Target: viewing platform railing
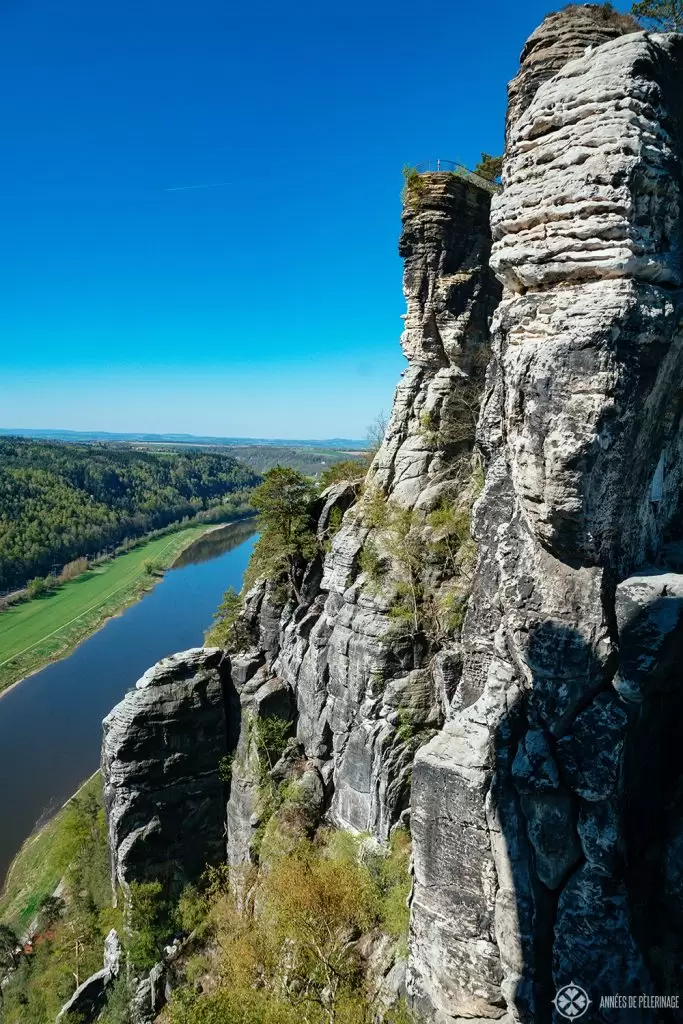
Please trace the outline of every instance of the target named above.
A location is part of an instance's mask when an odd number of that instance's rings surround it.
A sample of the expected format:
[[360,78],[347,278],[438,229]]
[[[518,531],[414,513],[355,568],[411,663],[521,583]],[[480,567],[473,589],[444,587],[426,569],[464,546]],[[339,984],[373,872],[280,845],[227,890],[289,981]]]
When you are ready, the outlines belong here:
[[434,173],[451,173],[470,181],[474,184],[494,194],[500,193],[502,187],[501,183],[485,178],[461,164],[450,160],[438,158],[434,160],[425,161],[415,166],[414,170],[419,174]]

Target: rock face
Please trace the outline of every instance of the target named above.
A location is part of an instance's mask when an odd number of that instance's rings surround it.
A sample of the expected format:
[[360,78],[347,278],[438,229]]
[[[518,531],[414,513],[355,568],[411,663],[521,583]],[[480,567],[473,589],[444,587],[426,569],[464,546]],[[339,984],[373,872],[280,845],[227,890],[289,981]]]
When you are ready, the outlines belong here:
[[[406,993],[418,1013],[441,1024],[490,1020],[544,1024],[565,1019],[553,1002],[557,989],[575,982],[589,993],[592,1021],[620,1019],[598,1005],[601,995],[676,994],[683,955],[683,776],[678,751],[683,709],[683,399],[683,37],[636,32],[629,17],[589,4],[569,7],[547,19],[526,45],[510,94],[503,193],[497,198],[451,174],[414,175],[407,183],[401,242],[407,310],[402,343],[409,364],[397,389],[390,424],[360,494],[354,481],[330,487],[315,509],[320,552],[308,565],[295,600],[277,581],[260,581],[246,597],[245,620],[255,649],[228,658],[217,651],[188,651],[153,668],[106,720],[103,765],[116,881],[162,876],[176,886],[225,853],[226,797],[229,865],[249,871],[266,839],[258,729],[272,714],[289,724],[289,738],[268,776],[287,780],[296,764],[311,829],[324,813],[337,825],[385,840],[398,822],[410,822],[415,856]],[[633,1024],[660,1019],[641,1007],[628,1014]],[[221,783],[216,766],[228,756],[230,781]]]
[[534,98],[540,86],[554,76],[570,61],[583,56],[586,52],[620,36],[638,30],[638,25],[631,16],[621,14],[607,4],[576,4],[548,15],[526,42],[520,58],[520,71],[508,88],[508,106],[506,122],[506,151],[510,148],[511,141],[510,133]]
[[[583,985],[595,1002],[604,993],[676,992],[680,954],[681,877],[670,867],[680,851],[680,767],[675,761],[672,721],[680,722],[681,576],[666,569],[667,543],[681,534],[681,382],[683,375],[682,269],[683,38],[636,33],[604,42],[557,70],[530,96],[538,69],[522,70],[514,86],[502,194],[492,202],[493,266],[507,288],[494,320],[494,346],[479,427],[479,443],[487,461],[486,484],[473,518],[479,557],[465,626],[460,700],[441,733],[417,754],[413,775],[415,869],[409,986],[418,1005],[438,1019],[500,1018],[539,1022],[550,1019],[555,990],[571,982]],[[582,8],[567,8],[564,18],[575,18],[584,42]],[[557,26],[557,14],[531,40],[547,37]],[[617,1020],[595,1005],[591,1020]],[[640,1009],[628,1020],[654,1020],[651,1011]]]
[[199,876],[207,864],[216,864],[225,859],[225,820],[226,786],[219,776],[219,762],[235,748],[239,729],[239,708],[231,681],[229,661],[219,649],[193,649],[166,659],[149,669],[104,721],[102,767],[114,885],[128,886],[131,881],[161,880],[177,893],[184,883]]
[[[333,508],[346,509],[356,497],[346,484],[329,490],[318,520],[318,536],[330,546],[323,563],[319,558],[308,568],[299,605],[278,606],[271,586],[259,584],[247,598],[247,618],[258,635],[259,654],[241,674],[253,676],[246,688],[238,685],[243,700],[252,710],[269,688],[291,694],[297,739],[308,762],[319,772],[330,800],[329,815],[339,825],[386,839],[392,826],[408,810],[411,766],[415,751],[443,721],[438,687],[445,691],[457,669],[457,648],[443,661],[438,683],[428,666],[434,648],[422,637],[399,635],[391,611],[402,569],[391,553],[382,517],[390,506],[414,512],[416,535],[424,526],[426,514],[445,499],[468,501],[464,492],[489,346],[488,322],[501,292],[490,270],[489,193],[450,173],[424,174],[406,197],[400,251],[405,260],[404,289],[408,308],[401,345],[410,363],[397,390],[390,425],[366,481],[363,498],[346,512],[341,529],[330,539],[329,523]],[[236,761],[228,813],[231,862],[242,863],[250,857],[251,838],[258,825],[252,759],[245,737]],[[372,546],[383,563],[382,580],[372,580],[363,565],[363,552]],[[437,591],[443,580],[443,565],[430,567],[430,585]]]

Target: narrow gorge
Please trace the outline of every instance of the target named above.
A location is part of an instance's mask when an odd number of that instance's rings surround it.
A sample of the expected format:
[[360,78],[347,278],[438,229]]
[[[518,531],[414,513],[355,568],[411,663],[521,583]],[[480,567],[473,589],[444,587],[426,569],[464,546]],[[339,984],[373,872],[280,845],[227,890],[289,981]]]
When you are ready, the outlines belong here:
[[[385,998],[404,996],[419,1019],[449,1024],[490,1020],[536,1024],[566,1019],[555,993],[574,982],[592,999],[587,1020],[638,1022],[683,1019],[645,1006],[627,1014],[599,1007],[602,995],[660,996],[680,991],[683,950],[683,769],[677,756],[683,701],[679,670],[683,657],[683,36],[639,31],[633,20],[606,6],[583,5],[551,14],[530,38],[510,86],[502,191],[471,175],[411,172],[406,179],[400,244],[407,306],[401,343],[408,365],[396,390],[391,421],[366,477],[331,485],[311,508],[318,550],[297,582],[260,578],[244,596],[243,626],[250,639],[236,652],[210,648],[180,653],[150,670],[106,719],[102,762],[114,883],[126,892],[132,883],[161,879],[176,895],[208,865],[227,861],[236,883],[261,860],[270,825],[259,779],[259,722],[287,722],[284,745],[270,774],[286,781],[295,769],[308,830],[324,822],[386,843],[398,825],[411,829],[413,876],[407,958],[397,954],[384,965]],[[162,998],[148,982],[140,1020],[152,1020]]]

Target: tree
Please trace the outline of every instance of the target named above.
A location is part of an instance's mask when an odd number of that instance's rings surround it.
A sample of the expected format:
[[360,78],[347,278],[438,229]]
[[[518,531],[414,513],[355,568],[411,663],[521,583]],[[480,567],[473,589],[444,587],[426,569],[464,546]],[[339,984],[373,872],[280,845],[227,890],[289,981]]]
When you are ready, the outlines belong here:
[[640,0],[633,4],[630,12],[647,26],[663,31],[683,32],[683,0]]
[[51,927],[63,914],[65,910],[65,904],[63,899],[57,896],[51,895],[46,895],[40,902],[38,913],[38,920],[39,930],[44,931]]
[[249,645],[250,641],[249,633],[242,617],[243,606],[241,597],[233,587],[229,587],[226,591],[214,617],[214,624],[206,634],[205,639],[206,646],[219,646],[235,651],[242,650]]
[[503,156],[499,156],[495,157],[482,151],[480,161],[474,169],[475,173],[484,178],[490,181],[498,181],[501,175],[503,160]]
[[267,938],[274,951],[286,950],[286,963],[281,982],[281,989],[287,1001],[300,1009],[304,1020],[311,1019],[336,1024],[345,996],[351,995],[358,986],[359,960],[357,947],[352,940],[375,924],[379,909],[376,889],[366,868],[354,860],[335,860],[320,856],[313,845],[303,841],[291,856],[285,857],[273,864],[261,888],[263,924]]
[[343,481],[357,481],[365,476],[367,469],[366,463],[357,459],[349,459],[334,463],[322,472],[320,479],[320,488],[323,490],[335,483]]
[[366,433],[366,438],[369,443],[368,457],[370,462],[379,449],[384,439],[388,426],[388,418],[384,410],[381,410],[368,427]]
[[132,883],[130,887],[129,914],[129,922],[130,934],[128,946],[128,954],[132,963],[141,970],[151,968],[159,958],[164,944],[173,931],[174,925],[171,903],[165,898],[163,885],[158,881],[150,882]]
[[311,522],[311,507],[316,495],[315,485],[299,472],[289,468],[278,466],[266,472],[263,483],[253,491],[253,503],[258,512],[261,536],[254,552],[254,562],[247,579],[262,570],[270,579],[286,571],[295,594],[299,600],[298,582],[301,571],[307,562],[315,553],[317,545]]

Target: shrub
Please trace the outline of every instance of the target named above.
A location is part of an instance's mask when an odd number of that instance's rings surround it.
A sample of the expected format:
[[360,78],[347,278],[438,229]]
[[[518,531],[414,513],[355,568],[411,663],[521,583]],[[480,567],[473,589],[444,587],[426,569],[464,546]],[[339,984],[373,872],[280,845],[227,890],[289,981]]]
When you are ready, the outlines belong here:
[[372,487],[365,495],[363,506],[363,517],[366,524],[370,527],[381,529],[385,529],[389,522],[390,511],[388,499],[380,488],[376,487]]
[[235,759],[234,755],[228,755],[221,758],[218,765],[218,774],[221,781],[226,784],[231,782]]
[[416,168],[406,165],[402,171],[404,182],[403,188],[401,194],[402,203],[407,207],[419,207],[422,199],[426,193],[427,187],[426,183],[419,173]]
[[[388,854],[379,863],[379,884],[381,895],[380,916],[382,929],[390,935],[406,943],[409,923],[409,907],[408,902],[411,889],[410,867],[411,845],[410,833],[404,828],[395,828],[391,836]],[[401,951],[407,953],[407,948]]]
[[205,633],[205,645],[221,647],[235,652],[243,650],[250,645],[251,639],[247,626],[242,616],[243,604],[241,597],[233,587],[229,587],[224,594],[222,601],[214,617],[214,625]]
[[375,545],[370,541],[366,541],[361,550],[359,557],[359,568],[371,585],[377,587],[380,583],[384,575],[384,565]]
[[36,577],[28,581],[27,588],[28,597],[31,599],[41,596],[48,592],[49,587],[45,579],[41,577]]
[[320,478],[320,487],[321,491],[335,483],[343,481],[355,481],[363,478],[367,471],[367,463],[358,459],[338,461],[323,471]]
[[131,883],[128,905],[128,921],[130,932],[127,951],[130,961],[140,970],[150,969],[158,960],[164,945],[174,930],[173,907],[165,896],[164,889],[160,881]]
[[136,1024],[131,1005],[133,994],[133,989],[127,977],[122,973],[113,984],[108,993],[106,1006],[98,1020],[99,1024]]
[[[204,960],[187,968],[187,986],[174,992],[162,1018],[168,1024],[301,1024],[370,1024],[377,1019],[377,1009],[367,998],[356,938],[379,927],[396,940],[402,956],[407,936],[410,839],[406,830],[395,830],[387,851],[376,851],[359,837],[331,829],[320,832],[316,841],[299,838],[292,847],[281,846],[269,862],[268,872],[251,881],[248,905],[240,905],[221,877],[214,887],[211,883],[204,889],[217,956],[210,969],[216,988],[202,993],[200,975],[207,968]],[[412,1024],[404,1005],[382,1011],[382,1018],[392,1024]]]
[[178,920],[183,930],[189,933],[201,928],[207,917],[208,909],[206,897],[196,885],[188,884],[183,890],[178,900],[177,913]]
[[272,769],[282,755],[293,727],[291,721],[275,715],[267,715],[262,718],[252,718],[251,725],[259,759],[266,773]]

